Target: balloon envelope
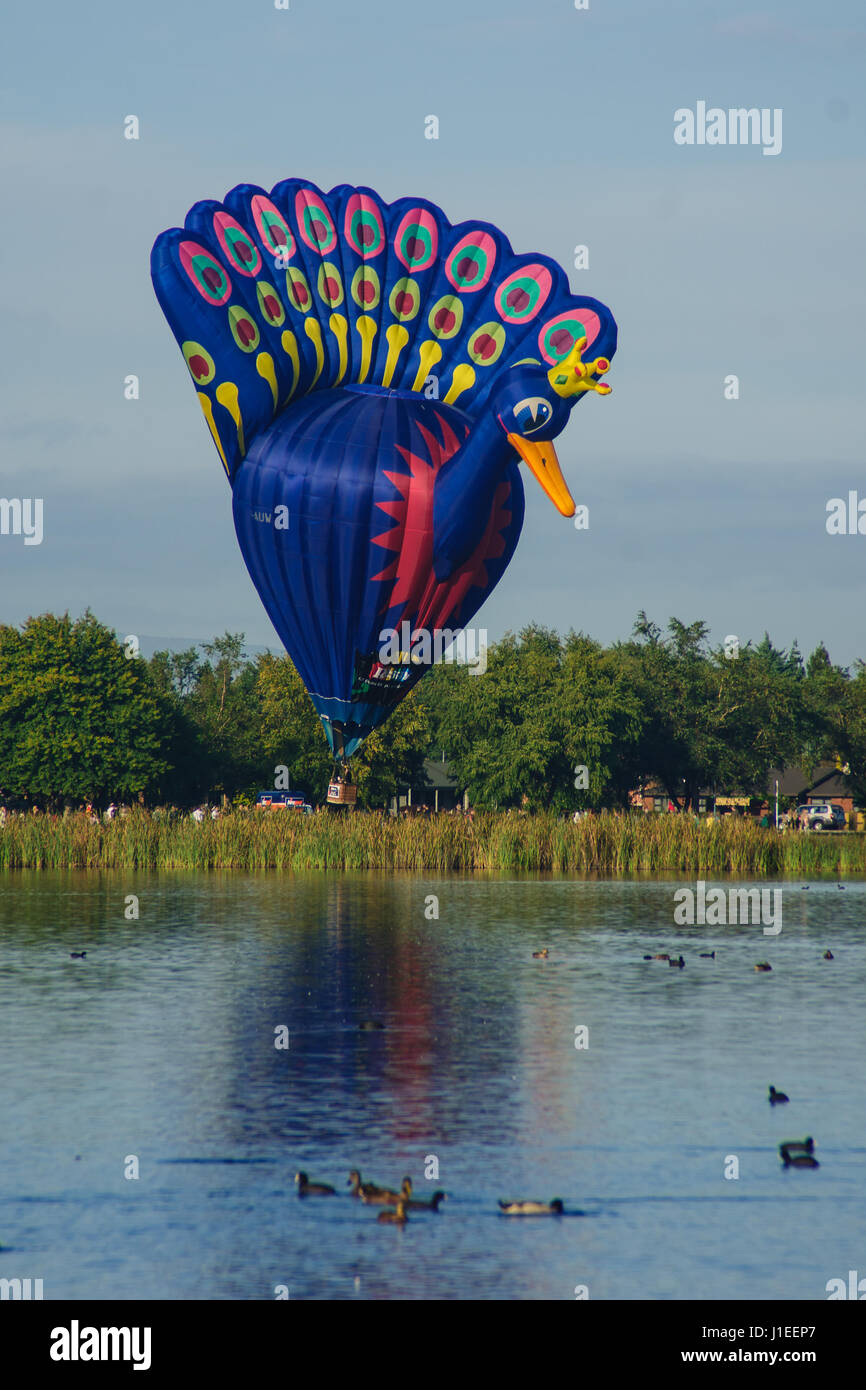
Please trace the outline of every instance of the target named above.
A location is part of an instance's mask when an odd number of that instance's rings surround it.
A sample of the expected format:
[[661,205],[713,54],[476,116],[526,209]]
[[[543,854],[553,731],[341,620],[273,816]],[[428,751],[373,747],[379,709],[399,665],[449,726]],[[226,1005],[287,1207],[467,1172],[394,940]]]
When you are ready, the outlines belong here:
[[[257,437],[234,479],[233,506],[237,536],[252,580],[322,719],[332,748],[347,758],[417,682],[449,637],[467,624],[495,586],[513,555],[523,521],[524,492],[516,463],[506,470],[472,556],[442,584],[436,581],[431,564],[433,496],[437,474],[467,436],[471,421],[459,410],[413,393],[352,385],[308,396],[286,410],[264,435]],[[430,643],[414,642],[416,661],[404,636],[421,630],[429,634]]]

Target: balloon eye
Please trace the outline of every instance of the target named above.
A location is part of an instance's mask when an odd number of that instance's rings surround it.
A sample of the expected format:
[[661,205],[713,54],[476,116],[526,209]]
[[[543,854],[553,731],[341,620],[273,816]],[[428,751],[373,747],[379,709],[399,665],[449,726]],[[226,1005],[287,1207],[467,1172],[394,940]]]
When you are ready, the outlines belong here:
[[513,411],[520,433],[524,435],[531,433],[549,422],[552,412],[550,404],[542,397],[535,397],[522,400],[515,406]]

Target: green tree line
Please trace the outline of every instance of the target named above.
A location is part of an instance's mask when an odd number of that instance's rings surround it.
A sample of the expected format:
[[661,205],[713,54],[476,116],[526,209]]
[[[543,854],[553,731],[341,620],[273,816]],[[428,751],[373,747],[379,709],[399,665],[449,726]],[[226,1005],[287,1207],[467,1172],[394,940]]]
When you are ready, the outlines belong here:
[[[855,795],[866,801],[866,666],[858,661],[853,671],[834,665],[822,644],[804,661],[797,647],[778,649],[767,636],[732,655],[709,645],[707,625],[672,618],[664,631],[641,611],[629,640],[605,647],[585,635],[532,626],[489,647],[484,675],[450,661],[434,667],[352,760],[361,805],[383,805],[405,783],[422,784],[424,758],[445,756],[474,805],[558,809],[627,805],[629,790],[654,781],[677,804],[696,808],[699,790],[709,787],[763,795],[771,767],[796,764],[808,772],[823,760],[847,765]],[[245,654],[243,634],[227,634],[183,652],[158,651],[148,660],[134,655],[89,612],[77,620],[48,614],[29,619],[22,627],[0,626],[0,800],[27,800],[55,809],[70,803],[144,800],[185,806],[274,786],[278,768],[287,767],[291,787],[320,803],[333,766],[320,721],[289,657]]]

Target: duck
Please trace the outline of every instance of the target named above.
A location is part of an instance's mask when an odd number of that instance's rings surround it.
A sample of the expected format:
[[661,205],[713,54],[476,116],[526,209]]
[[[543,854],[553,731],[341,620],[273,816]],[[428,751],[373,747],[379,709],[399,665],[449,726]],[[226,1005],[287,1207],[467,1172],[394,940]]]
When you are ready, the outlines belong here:
[[386,1210],[379,1213],[377,1217],[377,1222],[385,1224],[396,1224],[401,1225],[406,1224],[408,1218],[406,1212],[407,1206],[407,1202],[405,1198],[399,1197],[396,1204],[396,1210]]
[[781,1151],[782,1160],[785,1168],[789,1167],[808,1168],[816,1169],[820,1167],[819,1162],[809,1153],[800,1152],[792,1155],[785,1147]]
[[549,948],[544,948],[533,952],[532,955],[533,959],[546,959],[549,955]]
[[498,1204],[502,1213],[511,1216],[553,1215],[562,1215],[564,1211],[564,1205],[561,1199],[555,1198],[548,1203],[532,1200],[504,1202],[500,1200]]
[[807,1136],[803,1141],[783,1141],[779,1146],[779,1150],[782,1155],[786,1152],[792,1153],[797,1152],[804,1152],[810,1154],[814,1151],[814,1142],[811,1136]]
[[834,954],[828,948],[823,955],[823,960],[831,960],[835,959]]
[[300,1171],[295,1175],[295,1182],[298,1188],[298,1195],[302,1197],[305,1196],[316,1196],[335,1195],[335,1188],[327,1184],[317,1183],[311,1183],[308,1178],[306,1172]]
[[670,967],[679,968],[681,969],[685,967],[685,961],[681,954],[677,959],[669,958],[668,963]]
[[716,955],[715,949],[711,952],[705,953],[700,953],[700,958],[707,959],[715,959]]
[[770,972],[772,968],[771,964],[767,962],[761,962],[756,964],[754,968],[756,972]]
[[409,1201],[412,1197],[412,1180],[407,1176],[402,1181],[400,1192],[389,1189],[374,1189],[373,1191],[361,1190],[361,1199],[363,1203],[380,1205],[397,1203],[402,1200]]
[[415,1198],[407,1200],[405,1204],[408,1210],[429,1210],[437,1212],[440,1204],[443,1200],[447,1200],[447,1194],[440,1190],[436,1190],[428,1201]]
[[350,1172],[347,1185],[351,1188],[351,1196],[356,1197],[363,1197],[364,1194],[374,1194],[383,1190],[375,1184],[371,1183],[362,1183],[360,1173],[357,1169]]
[[789,1103],[789,1097],[785,1094],[776,1090],[775,1086],[771,1085],[769,1087],[769,1101],[771,1104],[784,1103]]
[[77,952],[74,951],[69,954],[72,959],[82,959],[86,958],[87,953],[85,949],[85,951]]
[[839,891],[845,891],[845,885],[838,883],[837,887]]

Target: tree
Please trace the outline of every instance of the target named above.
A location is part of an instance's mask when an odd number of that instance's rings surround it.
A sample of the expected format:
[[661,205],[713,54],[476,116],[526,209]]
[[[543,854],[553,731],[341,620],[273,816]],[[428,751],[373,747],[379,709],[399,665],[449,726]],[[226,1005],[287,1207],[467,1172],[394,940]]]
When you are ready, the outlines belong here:
[[365,806],[385,807],[401,786],[418,785],[424,781],[423,763],[431,732],[427,711],[419,695],[418,685],[391,714],[388,719],[369,736],[353,758],[354,775],[357,781],[360,803]]
[[[638,702],[601,646],[582,635],[570,633],[566,639],[546,628],[531,625],[515,637],[512,633],[488,649],[486,673],[472,676],[465,668],[453,668],[436,693],[436,735],[474,803],[493,806],[525,805],[530,809],[550,808],[562,811],[581,805],[600,805],[623,796],[625,751],[635,739],[642,717]],[[579,768],[587,768],[587,788],[581,787]]]
[[262,745],[268,771],[261,785],[273,787],[277,766],[288,767],[292,790],[303,791],[309,800],[318,802],[329,779],[333,762],[320,719],[297,671],[288,656],[276,657],[269,653],[257,658],[257,690],[260,713]]
[[629,686],[636,692],[647,716],[635,762],[635,772],[657,780],[674,802],[696,810],[701,789],[716,786],[764,795],[769,768],[787,763],[797,755],[803,729],[802,664],[795,645],[788,654],[774,648],[767,637],[755,650],[748,644],[731,660],[721,648],[712,653],[707,647],[707,627],[700,621],[687,624],[671,617],[666,635],[641,612],[634,627],[634,640],[614,648]]
[[820,644],[808,659],[803,687],[807,720],[803,762],[810,772],[820,760],[834,761],[848,768],[846,776],[857,798],[866,798],[866,668],[862,662],[857,662],[853,679],[847,669],[833,665],[824,644]]
[[168,752],[174,732],[171,706],[152,684],[147,664],[138,658],[128,659],[116,635],[88,611],[77,621],[49,614],[29,619],[22,627],[0,626],[0,785],[5,793],[42,799],[54,810],[65,800],[131,799],[153,791],[170,766]]
[[[334,764],[321,721],[290,658],[268,655],[258,658],[258,685],[263,745],[271,768],[287,766],[292,788],[303,791],[312,802],[323,798]],[[399,785],[418,782],[423,774],[423,761],[431,734],[427,712],[414,690],[378,729],[369,736],[350,762],[362,805],[381,806],[396,794]]]
[[227,633],[202,646],[206,658],[192,671],[185,652],[178,667],[178,678],[194,678],[194,683],[184,701],[184,708],[199,730],[201,747],[205,750],[207,762],[201,770],[201,778],[211,794],[231,796],[261,779],[264,766],[256,663],[249,660],[243,652],[244,634]]

